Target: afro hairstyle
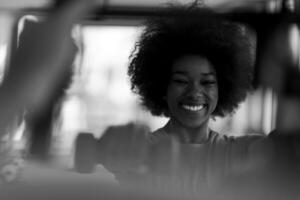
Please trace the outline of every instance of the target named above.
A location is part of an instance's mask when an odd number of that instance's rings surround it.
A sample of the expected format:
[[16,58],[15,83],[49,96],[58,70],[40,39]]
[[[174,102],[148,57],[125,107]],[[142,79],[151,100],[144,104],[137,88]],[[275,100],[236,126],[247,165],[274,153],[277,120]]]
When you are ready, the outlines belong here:
[[168,86],[172,68],[174,61],[180,57],[187,55],[199,55],[206,58],[211,62],[215,69],[217,76],[219,91],[219,97],[217,106],[212,115],[214,117],[218,116],[223,117],[228,114],[231,114],[246,97],[248,92],[252,89],[252,73],[254,60],[252,44],[250,39],[247,35],[244,27],[239,24],[224,19],[217,15],[209,8],[192,5],[186,6],[171,6],[168,8],[169,12],[175,14],[168,17],[163,17],[151,18],[145,23],[145,27],[131,55],[128,70],[132,91],[140,96],[142,105],[155,116],[169,116],[169,111],[167,103],[164,99]]

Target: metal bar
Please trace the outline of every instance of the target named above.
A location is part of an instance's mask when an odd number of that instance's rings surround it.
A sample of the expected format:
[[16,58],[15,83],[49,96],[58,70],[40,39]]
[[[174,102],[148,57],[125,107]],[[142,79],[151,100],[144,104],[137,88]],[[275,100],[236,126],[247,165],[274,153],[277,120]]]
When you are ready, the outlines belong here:
[[[96,21],[105,19],[110,18],[129,19],[142,20],[151,17],[176,17],[179,13],[175,11],[171,11],[165,7],[143,7],[121,6],[107,6],[100,8],[96,9],[92,14],[88,16],[82,20],[87,20]],[[231,11],[231,12],[215,14],[215,17],[222,17],[231,20],[250,24],[265,23],[272,21],[276,22],[277,21],[292,23],[300,23],[300,13],[273,13],[250,11]],[[47,15],[52,9],[38,9],[32,8],[22,10],[22,13],[27,14]],[[197,17],[208,17],[214,15],[209,15],[201,13],[202,12],[197,13],[195,12],[188,16],[192,18]]]

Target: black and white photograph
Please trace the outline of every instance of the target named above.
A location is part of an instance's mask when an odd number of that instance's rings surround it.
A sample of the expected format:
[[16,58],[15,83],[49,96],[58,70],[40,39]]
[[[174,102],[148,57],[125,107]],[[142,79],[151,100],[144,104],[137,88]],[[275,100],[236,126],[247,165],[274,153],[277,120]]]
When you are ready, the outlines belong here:
[[131,200],[254,200],[300,200],[300,0],[0,0],[0,107],[0,200],[40,200],[44,199],[63,200],[92,200],[96,199]]

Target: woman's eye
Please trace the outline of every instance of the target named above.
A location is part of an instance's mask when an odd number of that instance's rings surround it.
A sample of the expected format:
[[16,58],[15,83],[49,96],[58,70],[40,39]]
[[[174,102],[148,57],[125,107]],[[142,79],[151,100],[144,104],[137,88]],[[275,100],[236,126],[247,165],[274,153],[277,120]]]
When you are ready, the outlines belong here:
[[209,80],[207,81],[203,81],[202,84],[205,85],[213,85],[217,83],[215,80]]
[[173,79],[173,82],[180,84],[188,84],[188,81],[187,80],[179,79]]

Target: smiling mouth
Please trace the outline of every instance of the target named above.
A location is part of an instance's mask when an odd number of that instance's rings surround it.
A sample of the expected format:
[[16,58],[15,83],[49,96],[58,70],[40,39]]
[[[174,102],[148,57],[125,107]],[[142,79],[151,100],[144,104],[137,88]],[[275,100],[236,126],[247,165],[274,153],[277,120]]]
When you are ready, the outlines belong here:
[[206,106],[204,104],[200,105],[188,105],[184,104],[183,103],[182,108],[189,111],[196,112],[200,111]]

